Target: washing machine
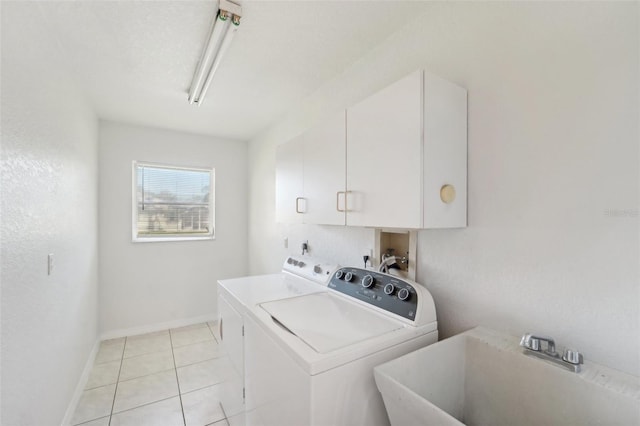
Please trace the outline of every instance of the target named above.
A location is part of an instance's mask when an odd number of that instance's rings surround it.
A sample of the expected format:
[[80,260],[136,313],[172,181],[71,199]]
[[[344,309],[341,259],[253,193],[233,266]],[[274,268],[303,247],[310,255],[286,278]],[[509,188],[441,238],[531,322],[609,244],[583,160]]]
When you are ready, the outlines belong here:
[[313,293],[325,291],[328,283],[338,266],[309,256],[290,256],[285,260],[281,273],[244,277],[218,281],[218,326],[215,333],[220,345],[221,353],[228,366],[222,383],[221,402],[226,415],[234,426],[245,424],[245,343],[246,339],[245,323],[249,310],[265,301],[285,299]]
[[389,425],[383,401],[374,382],[373,370],[375,366],[436,342],[438,335],[435,306],[429,291],[415,282],[390,275],[358,268],[339,268],[331,276],[326,287],[318,291],[259,302],[248,307],[244,325],[245,335],[244,348],[245,424],[270,426]]

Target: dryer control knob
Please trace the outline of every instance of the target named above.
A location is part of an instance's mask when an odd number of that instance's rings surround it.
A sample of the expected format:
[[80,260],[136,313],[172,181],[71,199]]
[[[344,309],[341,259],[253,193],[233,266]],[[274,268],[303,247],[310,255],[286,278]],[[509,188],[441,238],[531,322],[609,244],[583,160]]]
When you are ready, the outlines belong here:
[[364,288],[368,288],[372,287],[374,283],[374,279],[373,276],[369,275],[365,275],[363,278],[361,283]]
[[342,270],[338,270],[335,274],[335,278],[338,279],[342,279],[343,275],[344,274]]
[[305,266],[306,264],[304,262],[300,261],[297,266],[301,268]]
[[384,286],[384,293],[388,295],[392,295],[395,291],[395,287],[393,284],[389,283]]
[[410,293],[408,289],[404,288],[403,288],[398,291],[398,298],[403,301],[408,300],[410,296]]
[[352,272],[347,272],[345,275],[344,280],[348,282],[352,281],[353,277],[353,276]]

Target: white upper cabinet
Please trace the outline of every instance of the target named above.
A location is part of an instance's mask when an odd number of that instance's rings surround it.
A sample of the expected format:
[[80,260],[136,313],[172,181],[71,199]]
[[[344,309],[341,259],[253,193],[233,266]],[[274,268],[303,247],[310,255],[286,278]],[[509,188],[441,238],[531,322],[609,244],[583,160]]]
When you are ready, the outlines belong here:
[[345,139],[346,135],[345,122],[345,112],[342,111],[310,129],[304,134],[303,177],[304,196],[306,203],[306,212],[303,219],[303,223],[314,224],[345,225],[345,178],[346,156]]
[[288,143],[277,148],[276,203],[278,221],[289,223],[327,224],[412,229],[458,227],[466,227],[467,184],[467,90],[422,70],[413,73],[367,98],[344,112],[323,121]]
[[303,134],[291,141],[277,147],[276,156],[276,221],[283,223],[303,223],[302,219],[304,210],[303,187]]
[[423,125],[424,129],[423,156],[423,228],[450,228],[467,226],[467,90],[437,76],[424,72],[424,84]]
[[347,225],[410,228],[420,228],[422,211],[421,190],[422,127],[421,110],[421,74],[415,73],[369,97],[347,110],[347,174],[348,208]]
[[466,175],[467,153],[466,126],[466,90],[441,78],[422,71],[418,71],[383,89],[347,110],[347,225],[399,228],[434,228],[466,226]]
[[316,224],[345,225],[345,219],[345,135],[345,112],[342,111],[311,128],[291,141],[277,147],[276,158],[276,216],[278,222]]

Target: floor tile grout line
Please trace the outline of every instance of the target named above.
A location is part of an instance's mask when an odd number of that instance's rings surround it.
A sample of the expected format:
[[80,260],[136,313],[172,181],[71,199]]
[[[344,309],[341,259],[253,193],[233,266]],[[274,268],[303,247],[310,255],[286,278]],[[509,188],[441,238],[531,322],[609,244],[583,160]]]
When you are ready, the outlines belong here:
[[82,426],[95,421],[98,420],[100,420],[108,417],[110,416],[103,416],[96,419],[91,420],[81,423],[72,426]]
[[118,382],[111,382],[113,383],[108,383],[102,384],[98,386],[83,389],[83,392],[98,389],[104,387],[106,387],[111,386],[116,384]]
[[154,375],[171,371],[176,368],[174,367],[170,367],[172,368],[168,368],[150,373],[139,376],[134,377],[121,380],[119,380],[119,383],[123,383],[138,379],[145,378]]
[[220,355],[216,355],[216,356],[209,358],[204,359],[192,362],[190,362],[187,364],[181,365],[179,366],[178,367],[176,363],[176,368],[182,368],[191,366],[213,360],[220,359],[221,357]]
[[178,396],[179,395],[174,395],[162,399],[144,403],[124,410],[113,413],[113,415],[117,415],[131,411],[138,409],[142,407],[149,406],[158,403],[166,401],[174,398]]
[[161,352],[167,352],[169,351],[168,347],[167,349],[154,350],[149,352],[146,352],[130,356],[125,356],[124,359],[132,359],[147,355],[153,354]]
[[177,348],[181,348],[189,346],[193,346],[193,345],[205,343],[209,342],[213,342],[214,344],[218,345],[218,343],[214,335],[213,337],[202,340],[200,340],[180,345],[174,347]]
[[[206,324],[205,326],[190,330],[186,330],[186,332],[190,332],[192,331],[204,329],[206,328],[209,333],[210,338],[206,338],[206,339],[188,343],[186,344],[177,345],[176,347],[181,347],[212,340],[216,343],[218,343],[216,339],[214,334],[208,325],[208,324],[204,323]],[[181,333],[183,332],[178,332]]]
[[218,386],[224,383],[224,381],[221,381],[219,382],[201,387],[195,388],[196,389],[191,389],[183,393],[180,394],[182,395],[187,395],[191,393],[197,392],[211,387]]
[[184,408],[182,398],[182,394],[180,388],[180,383],[177,371],[177,366],[176,364],[174,351],[171,330],[169,330],[169,336],[171,345],[171,349],[174,366],[174,370],[178,389],[178,395],[180,403],[184,426],[186,426],[186,417],[184,413]]
[[125,337],[120,362],[120,366],[116,383],[116,387],[115,388],[114,393],[111,410],[109,415],[109,419],[108,426],[110,426],[113,414],[118,387],[121,372],[124,358],[125,348],[126,350],[127,337]]
[[[207,323],[209,326],[212,333],[217,344],[220,344],[220,341],[218,341],[216,334],[212,327],[209,323]],[[216,325],[214,326],[219,326],[219,320],[215,320],[213,323]]]
[[219,401],[219,405],[222,412],[224,416],[224,419],[227,425],[229,425],[228,418],[228,417],[225,410],[223,405],[221,401]]
[[215,343],[215,344],[219,344],[218,343],[215,339],[215,337],[210,338],[212,339],[208,339],[180,345],[174,347],[172,347],[177,349],[182,348],[189,346],[191,346],[197,344],[205,343],[211,341]]

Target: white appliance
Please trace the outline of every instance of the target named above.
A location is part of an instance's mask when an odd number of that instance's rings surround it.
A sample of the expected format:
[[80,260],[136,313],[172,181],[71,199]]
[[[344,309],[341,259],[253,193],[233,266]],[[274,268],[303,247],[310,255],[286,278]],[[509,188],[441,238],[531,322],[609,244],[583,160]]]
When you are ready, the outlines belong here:
[[435,307],[430,293],[417,283],[389,275],[358,268],[341,268],[332,274],[327,286],[304,292],[245,305],[244,328],[244,374],[246,423],[250,425],[388,425],[389,421],[380,395],[374,382],[373,367],[437,341],[438,334]]
[[222,280],[218,282],[218,300],[219,324],[216,334],[223,353],[229,360],[232,367],[229,372],[229,378],[222,383],[221,401],[225,412],[234,425],[244,423],[244,370],[245,336],[244,323],[250,308],[268,300],[283,299],[326,290],[327,283],[338,266],[326,263],[308,256],[291,256],[286,259],[281,273]]

